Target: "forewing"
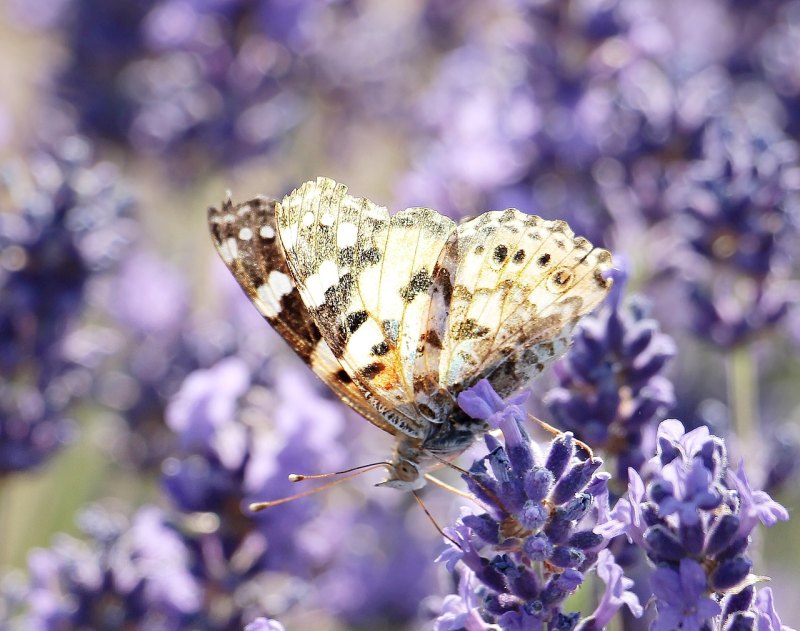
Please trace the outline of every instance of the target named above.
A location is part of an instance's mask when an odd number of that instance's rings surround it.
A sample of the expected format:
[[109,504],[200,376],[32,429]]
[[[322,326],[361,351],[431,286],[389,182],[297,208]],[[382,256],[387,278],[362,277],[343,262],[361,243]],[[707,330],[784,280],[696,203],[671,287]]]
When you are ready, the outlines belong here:
[[441,386],[452,392],[458,392],[485,377],[502,397],[520,388],[567,348],[571,329],[580,317],[592,310],[606,295],[611,284],[602,273],[611,266],[610,253],[593,247],[585,238],[576,238],[565,222],[544,220],[513,209],[486,213],[458,226],[458,252],[446,335],[441,356],[439,377]]
[[368,399],[398,429],[413,437],[423,436],[428,421],[440,422],[415,400],[414,375],[416,362],[424,349],[425,323],[437,285],[434,281],[436,265],[443,247],[456,227],[452,221],[429,209],[411,208],[390,217],[387,209],[376,205],[368,200],[347,195],[347,187],[320,177],[316,182],[307,182],[282,200],[277,209],[278,232],[291,270],[304,300],[334,355]]
[[208,212],[208,222],[213,241],[222,259],[261,314],[341,400],[372,423],[390,433],[396,433],[395,428],[386,422],[369,403],[334,356],[321,334],[297,290],[278,239],[275,218],[276,201],[260,197],[235,206],[230,200],[225,201],[220,209],[210,208]]

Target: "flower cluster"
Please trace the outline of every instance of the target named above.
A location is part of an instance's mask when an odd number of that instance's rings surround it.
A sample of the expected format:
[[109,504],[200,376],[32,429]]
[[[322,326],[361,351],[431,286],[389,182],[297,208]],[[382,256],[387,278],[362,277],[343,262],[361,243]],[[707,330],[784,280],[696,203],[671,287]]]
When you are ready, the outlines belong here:
[[[645,553],[655,568],[650,576],[657,614],[654,631],[665,631],[677,628],[700,628],[712,621],[720,622],[719,628],[752,628],[752,609],[756,606],[754,585],[759,579],[751,573],[753,563],[747,554],[752,532],[758,523],[770,526],[789,517],[787,510],[763,492],[752,489],[741,465],[736,473],[729,470],[726,447],[723,441],[702,427],[686,433],[678,420],[663,421],[659,427],[657,454],[650,463],[647,486],[636,470],[629,471],[629,492],[615,506],[608,521],[595,530],[609,539],[623,533]],[[751,626],[743,626],[745,620],[751,620]]]
[[574,434],[593,448],[616,459],[616,478],[625,481],[628,468],[639,470],[645,459],[648,439],[652,443],[656,421],[663,412],[674,404],[673,385],[663,374],[668,361],[676,353],[673,339],[660,331],[658,323],[650,317],[641,301],[632,300],[623,305],[621,298],[627,278],[620,271],[616,275],[611,297],[600,310],[582,320],[575,333],[572,346],[565,357],[555,368],[559,385],[548,392],[544,400],[557,426]]
[[51,548],[31,551],[29,562],[31,582],[27,596],[30,605],[24,619],[27,628],[51,629],[68,628],[118,628],[124,625],[135,625],[140,628],[186,628],[192,623],[192,614],[202,606],[202,591],[196,579],[189,570],[191,554],[176,524],[156,506],[141,507],[130,523],[117,512],[97,506],[86,510],[79,518],[80,527],[90,537],[87,542],[61,534]]
[[795,220],[792,213],[797,205],[798,191],[788,183],[786,172],[795,166],[800,153],[796,144],[774,129],[758,129],[736,120],[724,120],[708,126],[703,137],[700,157],[688,165],[688,172],[680,187],[680,196],[684,204],[683,231],[693,256],[685,257],[684,273],[688,276],[688,291],[694,314],[694,328],[699,336],[725,348],[738,345],[775,324],[784,316],[793,298],[778,286],[788,275],[789,258],[786,250]]
[[24,470],[38,465],[65,441],[69,433],[69,405],[76,396],[88,389],[87,377],[79,369],[80,353],[68,343],[85,307],[87,289],[92,278],[114,267],[137,231],[131,216],[132,199],[121,187],[116,169],[109,163],[93,163],[90,146],[78,137],[67,137],[31,153],[26,162],[6,163],[0,173],[4,208],[0,218],[0,369],[5,377],[0,384],[0,472]]
[[[594,568],[607,541],[592,530],[604,515],[608,499],[607,474],[597,472],[603,461],[593,457],[582,460],[577,457],[578,448],[570,432],[561,434],[552,441],[546,454],[540,455],[520,424],[525,417],[518,397],[505,405],[485,380],[459,395],[459,405],[470,416],[487,421],[489,426],[502,430],[504,445],[488,433],[485,441],[490,454],[475,462],[464,478],[470,490],[487,512],[462,515],[456,526],[447,530],[451,546],[440,558],[452,572],[460,562],[468,570],[461,575],[462,602],[448,601],[448,611],[439,620],[437,628],[442,631],[463,628],[465,616],[475,616],[478,610],[484,628],[494,622],[504,630],[529,629],[574,629],[580,613],[563,611],[565,599],[583,583],[586,572]],[[610,618],[624,600],[639,612],[638,601],[618,595],[617,599],[609,597],[595,617]],[[603,556],[606,575],[619,574],[608,558]],[[454,615],[459,605],[466,610],[463,616]],[[620,586],[618,579],[608,578],[616,590]]]

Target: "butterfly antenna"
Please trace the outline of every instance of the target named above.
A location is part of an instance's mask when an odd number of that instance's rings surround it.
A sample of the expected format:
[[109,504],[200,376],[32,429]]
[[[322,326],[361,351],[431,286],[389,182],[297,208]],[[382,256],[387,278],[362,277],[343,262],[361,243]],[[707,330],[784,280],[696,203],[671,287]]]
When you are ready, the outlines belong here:
[[412,494],[435,528],[443,537],[458,547],[459,547],[458,543],[451,537],[445,533],[428,509],[418,494],[416,490],[412,490]]
[[[560,436],[563,432],[560,430],[531,414],[528,414],[529,419],[536,423],[547,432],[555,436]],[[593,450],[584,442],[574,437],[575,444],[587,452],[590,458],[594,458]]]
[[390,463],[383,461],[379,462],[361,465],[347,469],[339,471],[320,474],[313,474],[309,475],[303,474],[297,474],[293,473],[288,476],[289,481],[296,482],[313,479],[321,479],[345,474],[361,470],[368,469],[372,470],[374,468],[383,466],[386,467],[391,467]]
[[337,475],[348,474],[319,487],[305,491],[286,497],[275,500],[251,503],[248,509],[253,512],[257,512],[325,491],[346,481],[373,470],[384,467],[389,467],[391,463],[381,462],[356,467],[342,471],[325,474],[307,476],[299,474],[290,474],[289,480],[295,482],[307,479],[315,479],[328,477]]

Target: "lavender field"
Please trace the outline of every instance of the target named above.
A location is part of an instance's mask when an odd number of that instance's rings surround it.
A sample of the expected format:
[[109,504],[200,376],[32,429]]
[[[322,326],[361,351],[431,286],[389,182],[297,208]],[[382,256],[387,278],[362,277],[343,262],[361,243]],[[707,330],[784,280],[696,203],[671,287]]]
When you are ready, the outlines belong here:
[[[778,631],[800,628],[800,310],[800,0],[1,0],[0,5],[0,537],[0,631],[172,630],[227,631],[527,631]],[[578,323],[568,351],[517,395],[502,399],[486,380],[457,394],[460,413],[493,429],[454,462],[433,473],[461,494],[428,484],[419,494],[443,535],[409,492],[377,487],[384,472],[370,471],[323,492],[255,513],[247,505],[316,488],[325,481],[290,482],[289,473],[322,474],[387,459],[394,440],[341,403],[258,313],[213,248],[206,209],[263,195],[277,199],[320,175],[395,211],[423,205],[457,220],[508,208],[559,220],[613,255],[612,288],[600,306]],[[531,415],[562,431],[548,434]]]

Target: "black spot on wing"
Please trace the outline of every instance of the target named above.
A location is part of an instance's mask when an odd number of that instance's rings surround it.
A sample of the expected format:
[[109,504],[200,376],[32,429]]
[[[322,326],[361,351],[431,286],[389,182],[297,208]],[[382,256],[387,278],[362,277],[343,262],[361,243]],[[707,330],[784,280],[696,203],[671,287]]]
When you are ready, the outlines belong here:
[[359,256],[359,261],[362,266],[377,264],[381,259],[381,254],[379,250],[375,248],[368,248],[360,251]]
[[525,250],[521,249],[514,254],[513,258],[513,262],[517,264],[518,264],[522,263],[525,259],[526,255]]
[[456,323],[452,328],[451,333],[453,339],[458,340],[477,339],[485,336],[489,331],[488,327],[480,326],[473,318],[469,318],[461,322]]
[[549,264],[551,257],[550,253],[545,253],[537,259],[537,264],[541,267],[545,267]]
[[430,288],[433,283],[433,279],[426,269],[423,268],[413,275],[408,285],[400,289],[400,295],[405,302],[412,302],[415,297],[421,293],[425,292]]
[[493,259],[496,263],[501,264],[504,262],[508,254],[508,249],[506,245],[500,244],[495,249],[493,255]]
[[355,333],[368,318],[367,311],[361,310],[348,314],[346,317],[346,323],[348,331],[351,334]]
[[385,364],[381,362],[374,362],[364,367],[360,372],[368,379],[371,379],[381,373],[385,368]]
[[390,349],[389,345],[384,341],[379,342],[381,343],[376,344],[371,347],[371,354],[374,356],[382,356],[388,353]]

